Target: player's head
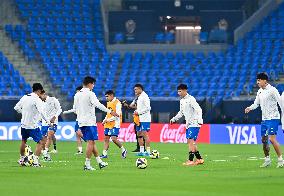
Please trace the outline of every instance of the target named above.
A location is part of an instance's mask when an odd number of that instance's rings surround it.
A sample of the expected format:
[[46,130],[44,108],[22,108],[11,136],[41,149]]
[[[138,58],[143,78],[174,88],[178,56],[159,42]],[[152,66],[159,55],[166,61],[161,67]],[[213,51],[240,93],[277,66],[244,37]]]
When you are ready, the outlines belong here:
[[39,96],[40,97],[42,101],[46,101],[47,97],[47,95],[45,91],[46,90],[42,90]]
[[95,78],[88,76],[84,78],[83,82],[83,86],[90,89],[91,90],[93,90],[94,86],[96,81]]
[[39,97],[40,95],[43,90],[43,86],[39,83],[34,83],[32,87],[33,92],[37,94]]
[[268,75],[266,73],[262,72],[263,73],[258,73],[256,78],[257,80],[257,84],[259,87],[260,88],[265,88],[267,84],[268,79]]
[[76,89],[76,93],[80,91],[83,87],[84,86],[78,86]]
[[138,96],[143,92],[144,88],[142,85],[143,84],[138,84],[140,83],[134,85],[134,91],[136,96]]
[[107,101],[112,101],[114,98],[115,94],[113,90],[108,90],[107,92],[106,90],[105,96]]
[[182,98],[186,96],[187,94],[188,86],[185,84],[179,84],[177,87],[178,95]]

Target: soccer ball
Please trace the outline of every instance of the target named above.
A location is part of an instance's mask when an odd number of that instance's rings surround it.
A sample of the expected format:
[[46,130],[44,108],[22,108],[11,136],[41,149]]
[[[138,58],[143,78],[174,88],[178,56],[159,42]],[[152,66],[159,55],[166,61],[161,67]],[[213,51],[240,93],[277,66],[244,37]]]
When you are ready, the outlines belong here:
[[25,156],[28,156],[33,154],[31,147],[28,145],[26,145],[24,153]]
[[148,164],[147,165],[147,160],[144,158],[138,158],[136,161],[136,167],[140,169],[145,169],[146,168]]
[[152,150],[150,156],[150,158],[154,159],[158,159],[160,157],[160,153],[156,150]]
[[32,166],[34,162],[34,156],[32,153],[31,155],[25,156],[23,164],[25,166]]

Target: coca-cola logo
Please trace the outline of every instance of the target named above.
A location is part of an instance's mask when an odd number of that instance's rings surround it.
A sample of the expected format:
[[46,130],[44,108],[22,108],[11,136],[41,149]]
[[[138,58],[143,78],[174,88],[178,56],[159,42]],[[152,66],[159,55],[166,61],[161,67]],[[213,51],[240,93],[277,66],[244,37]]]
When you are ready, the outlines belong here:
[[187,141],[185,134],[185,125],[181,125],[177,128],[170,128],[170,126],[169,124],[165,124],[162,129],[160,135],[160,142],[169,143],[186,143]]
[[118,139],[122,142],[136,142],[136,136],[134,128],[134,124],[129,124],[129,126],[125,128],[122,128],[121,126],[120,131],[118,137]]

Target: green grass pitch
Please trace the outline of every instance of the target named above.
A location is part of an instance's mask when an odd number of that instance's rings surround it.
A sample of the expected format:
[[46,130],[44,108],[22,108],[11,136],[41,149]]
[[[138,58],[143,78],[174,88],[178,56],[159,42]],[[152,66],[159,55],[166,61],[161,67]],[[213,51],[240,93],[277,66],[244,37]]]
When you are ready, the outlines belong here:
[[[262,147],[259,145],[225,145],[199,144],[199,148],[206,162],[202,165],[193,167],[186,167],[181,165],[187,158],[187,144],[172,144],[152,143],[152,149],[157,149],[160,153],[160,159],[153,160],[147,157],[148,167],[144,170],[135,168],[135,160],[138,158],[132,153],[128,153],[128,157],[125,159],[120,158],[120,150],[111,144],[107,161],[110,167],[99,170],[94,158],[92,160],[92,165],[96,167],[97,171],[83,171],[84,155],[74,155],[76,148],[76,142],[58,142],[57,146],[58,150],[58,154],[52,155],[53,161],[48,163],[41,162],[44,167],[40,168],[24,167],[18,166],[17,161],[19,157],[18,147],[21,141],[0,141],[0,196],[39,195],[59,196],[68,195],[95,195],[102,196],[106,195],[127,196],[163,195],[176,196],[191,195],[193,196],[206,195],[226,196],[231,195],[254,195],[258,196],[265,195],[284,195],[284,169],[276,169],[276,159],[275,154],[272,150],[273,165],[269,168],[258,168],[262,161]],[[130,151],[134,149],[134,143],[127,143],[123,145]],[[100,141],[97,146],[102,150],[102,144]],[[34,142],[29,141],[34,150]],[[166,156],[170,159],[161,159]]]

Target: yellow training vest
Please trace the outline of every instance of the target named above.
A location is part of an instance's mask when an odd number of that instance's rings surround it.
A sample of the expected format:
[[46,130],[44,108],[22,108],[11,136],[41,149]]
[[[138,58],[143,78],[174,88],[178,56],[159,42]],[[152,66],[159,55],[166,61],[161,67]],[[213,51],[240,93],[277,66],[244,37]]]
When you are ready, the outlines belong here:
[[140,120],[138,115],[134,115],[133,113],[133,121],[136,126],[140,126]]
[[[107,102],[107,108],[114,112],[116,112],[116,107],[119,102],[120,104],[120,102],[117,98],[115,101],[111,101]],[[110,129],[114,128],[115,124],[115,121],[110,121],[112,122],[108,122],[104,124],[104,128],[108,128]],[[107,113],[107,117],[106,115],[107,119],[108,119],[112,117],[114,117],[109,113]],[[122,115],[120,115],[120,120],[122,123]]]

